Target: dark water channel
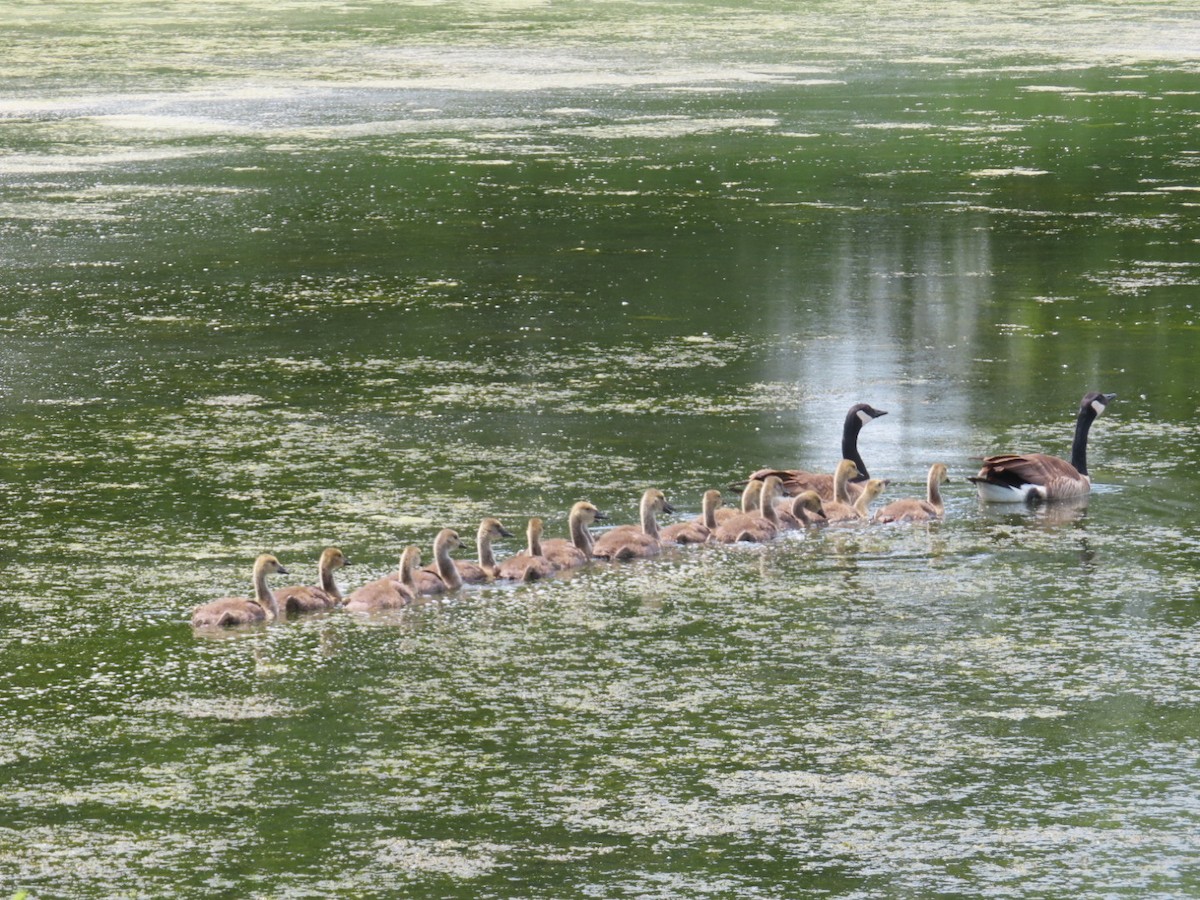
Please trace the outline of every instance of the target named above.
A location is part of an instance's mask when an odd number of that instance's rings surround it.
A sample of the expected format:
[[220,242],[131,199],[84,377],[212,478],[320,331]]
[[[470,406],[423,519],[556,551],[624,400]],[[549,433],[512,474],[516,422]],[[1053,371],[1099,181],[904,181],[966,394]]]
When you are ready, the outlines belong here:
[[[0,4],[11,46],[0,61],[0,718],[0,896],[61,897],[932,897],[1188,896],[1200,890],[1200,658],[1196,522],[1200,19],[1189,3],[755,4],[604,3],[114,4]],[[833,469],[844,411],[859,400],[890,411],[862,432],[861,451],[891,498],[920,495],[930,462],[950,466],[945,523],[794,534],[767,545],[703,546],[535,585],[474,587],[442,602],[377,618],[333,612],[221,638],[192,634],[191,607],[248,588],[253,557],[271,551],[307,582],[322,547],[337,543],[354,562],[339,579],[346,590],[392,569],[402,547],[495,514],[517,533],[532,514],[561,536],[570,504],[585,497],[627,523],[645,486],[662,487],[683,517],[697,514],[700,495],[765,464]],[[1087,389],[1120,394],[1092,432],[1092,500],[1084,509],[983,507],[964,478],[993,450],[1068,452],[1074,411]]]

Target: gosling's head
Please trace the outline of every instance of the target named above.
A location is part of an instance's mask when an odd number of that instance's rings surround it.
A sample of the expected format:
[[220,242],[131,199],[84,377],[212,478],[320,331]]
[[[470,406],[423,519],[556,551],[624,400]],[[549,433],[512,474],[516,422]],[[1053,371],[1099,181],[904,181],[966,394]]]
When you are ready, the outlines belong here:
[[931,466],[930,473],[930,481],[935,484],[942,484],[950,482],[950,478],[948,474],[948,469],[946,465],[942,463],[936,463]]
[[544,532],[544,521],[539,517],[533,517],[529,519],[527,527],[527,536],[532,540],[539,539]]
[[595,521],[608,519],[607,515],[601,511],[591,503],[587,501],[579,501],[573,505],[570,515],[571,517],[580,519],[586,524],[590,524]]
[[862,474],[853,460],[848,459],[844,459],[839,462],[835,471],[835,477],[843,478],[846,480],[851,480],[858,477]]
[[255,573],[268,575],[273,574],[289,574],[287,569],[282,565],[274,555],[268,554],[262,554],[256,558],[254,569]]
[[414,571],[420,566],[421,560],[421,553],[420,548],[414,545],[409,545],[403,550],[400,561],[400,567],[401,571]]
[[801,511],[810,512],[824,517],[825,514],[822,501],[818,493],[810,490],[801,493],[794,498],[793,503],[793,511],[797,513]]
[[320,567],[331,571],[350,565],[349,560],[339,548],[334,547],[330,547],[323,550],[319,563]]
[[643,496],[642,503],[643,508],[649,507],[655,511],[669,513],[674,512],[674,509],[667,500],[665,495],[660,489],[652,488],[646,491]]
[[436,537],[434,543],[435,550],[439,548],[444,548],[448,550],[456,549],[462,546],[462,542],[457,532],[452,529],[447,528],[441,530]]
[[507,530],[497,518],[488,517],[482,520],[480,526],[479,532],[481,536],[485,536],[492,539],[497,538],[511,537],[512,533]]
[[863,493],[871,501],[883,493],[886,487],[886,480],[871,478],[864,484]]

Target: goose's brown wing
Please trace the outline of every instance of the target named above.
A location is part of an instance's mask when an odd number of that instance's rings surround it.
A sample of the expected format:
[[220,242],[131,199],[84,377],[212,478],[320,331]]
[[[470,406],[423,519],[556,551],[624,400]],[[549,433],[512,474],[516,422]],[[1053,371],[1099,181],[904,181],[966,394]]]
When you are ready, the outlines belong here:
[[1018,488],[1028,484],[1046,486],[1051,484],[1086,480],[1070,463],[1056,456],[1037,453],[1025,454],[1005,454],[985,458],[979,473],[972,479]]

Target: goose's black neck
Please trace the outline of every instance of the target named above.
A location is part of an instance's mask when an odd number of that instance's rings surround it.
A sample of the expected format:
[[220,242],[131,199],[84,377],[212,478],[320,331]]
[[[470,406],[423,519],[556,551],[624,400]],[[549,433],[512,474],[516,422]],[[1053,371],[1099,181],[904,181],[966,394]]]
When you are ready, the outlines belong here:
[[857,446],[859,434],[865,423],[860,413],[865,412],[873,418],[886,414],[882,411],[876,410],[864,404],[857,404],[848,411],[844,424],[841,449],[841,458],[854,461],[860,474],[849,480],[853,482],[861,482],[866,480],[870,477]]
[[1071,461],[1072,466],[1082,475],[1088,475],[1086,454],[1087,444],[1090,428],[1097,416],[1095,409],[1089,404],[1083,406],[1078,414],[1074,438],[1072,446]]

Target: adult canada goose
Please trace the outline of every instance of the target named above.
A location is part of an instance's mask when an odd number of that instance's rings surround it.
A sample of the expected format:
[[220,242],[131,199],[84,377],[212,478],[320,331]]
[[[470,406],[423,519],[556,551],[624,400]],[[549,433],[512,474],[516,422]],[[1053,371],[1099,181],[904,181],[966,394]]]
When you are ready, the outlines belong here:
[[663,543],[690,544],[709,542],[717,526],[715,514],[722,505],[722,498],[720,490],[707,490],[702,498],[702,513],[700,517],[685,522],[675,523],[661,530],[660,539]]
[[[488,582],[496,576],[499,568],[492,549],[492,539],[512,537],[512,533],[505,529],[498,519],[492,517],[482,518],[477,534],[477,562],[466,560],[452,560],[453,565],[457,568],[463,582],[475,584]],[[438,575],[437,561],[429,566],[425,567],[425,571]]]
[[441,530],[436,536],[433,544],[434,564],[435,572],[424,569],[414,572],[414,582],[418,595],[433,595],[456,590],[463,586],[463,580],[454,561],[450,556],[451,551],[462,546],[461,538],[454,530],[446,528]]
[[720,507],[714,510],[713,518],[718,526],[731,519],[743,514],[752,514],[758,512],[763,484],[762,479],[751,478],[745,486],[742,492],[738,508]]
[[596,521],[605,519],[608,517],[588,501],[579,501],[573,505],[568,520],[570,541],[557,538],[541,540],[542,554],[559,570],[575,568],[583,565],[592,558],[593,540],[588,527]]
[[274,574],[289,574],[274,555],[264,554],[257,557],[253,569],[254,598],[224,597],[196,607],[193,611],[192,622],[193,627],[230,627],[268,621],[279,618],[279,608],[274,595],[267,585],[267,576]]
[[544,556],[541,540],[544,530],[543,520],[536,516],[529,520],[527,527],[527,548],[500,563],[498,577],[505,580],[532,581],[553,576],[557,569],[551,561]]
[[1112,393],[1089,392],[1083,396],[1077,417],[1070,462],[1055,456],[1040,453],[995,455],[985,458],[980,472],[968,479],[976,484],[981,500],[993,502],[1013,502],[1081,497],[1089,493],[1091,486],[1086,457],[1088,434],[1093,422],[1117,395]]
[[781,490],[781,480],[776,474],[767,476],[761,483],[759,508],[757,512],[744,513],[721,522],[713,534],[714,540],[724,543],[731,543],[743,541],[758,542],[768,541],[776,537],[781,529],[781,525],[775,505],[775,500]]
[[824,504],[824,512],[828,523],[841,523],[864,522],[870,520],[869,504],[883,492],[887,483],[880,479],[869,479],[863,486],[862,490],[852,504],[835,501]]
[[[849,490],[851,494],[856,494],[861,490],[861,486],[870,476],[858,448],[858,437],[863,426],[888,413],[863,403],[858,403],[851,406],[844,421],[841,446],[841,458],[853,460],[860,474],[851,479]],[[796,469],[763,469],[751,475],[751,479],[763,479],[772,474],[780,477],[784,494],[788,496],[794,496],[806,490],[816,490],[824,501],[835,500],[832,475]]]
[[319,586],[309,586],[299,585],[283,587],[273,592],[282,615],[313,612],[333,608],[341,604],[343,599],[332,573],[350,563],[339,548],[329,547],[322,552],[318,564]]
[[827,524],[823,502],[817,492],[809,490],[803,492],[792,498],[791,514],[800,524],[802,528],[823,526]]
[[401,555],[398,577],[390,575],[380,578],[361,586],[350,594],[345,603],[345,609],[354,612],[370,612],[379,610],[403,608],[413,603],[416,597],[414,586],[414,575],[420,562],[420,549],[415,546],[408,546]]
[[890,502],[876,512],[873,520],[880,523],[929,521],[943,518],[944,506],[940,491],[940,485],[949,481],[946,464],[935,463],[930,468],[927,478],[927,491],[925,499],[908,498]]
[[655,515],[674,511],[661,490],[652,488],[645,491],[640,502],[640,526],[626,525],[617,527],[601,535],[595,542],[593,548],[593,556],[612,560],[654,557],[661,551],[660,534]]

